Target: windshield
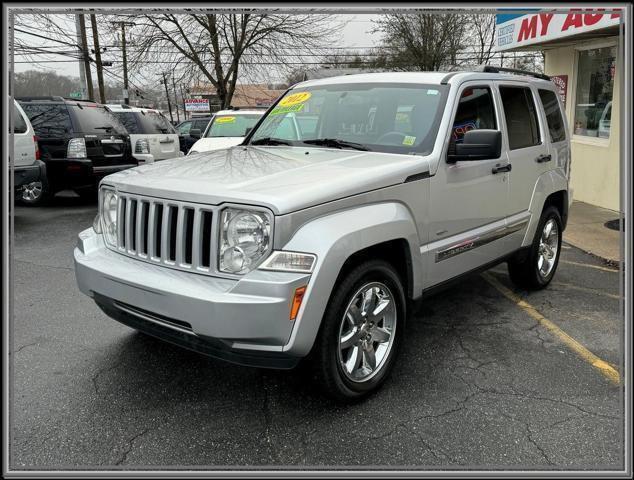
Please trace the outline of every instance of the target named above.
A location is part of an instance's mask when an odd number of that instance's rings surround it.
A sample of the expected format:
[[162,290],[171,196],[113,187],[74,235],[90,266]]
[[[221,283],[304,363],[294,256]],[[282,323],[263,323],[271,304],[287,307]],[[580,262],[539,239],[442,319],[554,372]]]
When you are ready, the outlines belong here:
[[341,148],[348,148],[397,153],[428,153],[432,150],[446,97],[446,88],[441,85],[399,84],[374,83],[370,84],[335,84],[301,88],[289,91],[269,113],[251,137],[250,143],[256,145],[285,143],[291,145],[305,145]]
[[103,106],[97,106],[90,104],[81,106],[73,105],[68,105],[74,115],[74,119],[78,120],[77,131],[83,133],[106,134],[126,134],[127,130],[117,117]]
[[247,133],[247,129],[252,128],[257,122],[261,118],[262,114],[237,114],[235,115],[219,115],[215,116],[205,134],[205,138],[216,137],[245,137]]

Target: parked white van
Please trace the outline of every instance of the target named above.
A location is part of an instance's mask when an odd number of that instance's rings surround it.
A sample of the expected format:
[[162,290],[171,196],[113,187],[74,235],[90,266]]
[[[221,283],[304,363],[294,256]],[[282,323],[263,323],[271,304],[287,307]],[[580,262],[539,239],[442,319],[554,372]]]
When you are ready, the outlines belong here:
[[46,178],[45,164],[40,159],[40,152],[34,130],[27,116],[20,106],[18,102],[14,100],[14,128],[13,132],[14,160],[14,191],[16,196],[28,203],[29,201],[40,197],[44,187],[43,183]]
[[212,151],[239,145],[244,139],[247,134],[255,125],[266,111],[253,109],[247,110],[233,110],[222,110],[217,112],[203,134],[195,129],[189,130],[189,135],[193,137],[201,137],[191,148],[188,154]]
[[156,161],[180,156],[179,136],[174,127],[164,115],[157,110],[145,108],[132,107],[128,105],[107,105],[108,109],[112,111],[122,122],[130,135],[133,156],[141,163],[152,163]]

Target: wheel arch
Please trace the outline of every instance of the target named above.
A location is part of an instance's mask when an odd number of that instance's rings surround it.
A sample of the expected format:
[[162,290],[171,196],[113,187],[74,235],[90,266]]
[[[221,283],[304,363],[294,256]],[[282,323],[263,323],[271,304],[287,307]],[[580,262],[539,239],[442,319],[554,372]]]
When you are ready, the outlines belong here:
[[317,262],[289,340],[284,350],[300,356],[306,355],[311,349],[319,329],[323,315],[336,284],[346,273],[365,259],[381,258],[391,262],[403,280],[406,296],[411,298],[415,292],[422,290],[422,259],[420,253],[420,242],[414,219],[406,206],[398,202],[388,202],[361,206],[330,214],[316,219],[301,227],[284,247],[285,250],[302,251],[317,254]]

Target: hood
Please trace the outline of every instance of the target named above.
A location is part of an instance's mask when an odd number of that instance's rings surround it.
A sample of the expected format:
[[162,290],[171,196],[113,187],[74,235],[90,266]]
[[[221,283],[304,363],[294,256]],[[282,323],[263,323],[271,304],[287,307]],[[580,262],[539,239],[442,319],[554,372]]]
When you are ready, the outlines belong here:
[[145,165],[115,173],[106,177],[103,181],[125,192],[169,199],[217,205],[225,202],[265,206],[271,209],[276,214],[284,214],[341,198],[401,183],[409,176],[429,171],[428,159],[420,156],[323,148],[238,146],[218,151],[195,154]]
[[204,137],[206,138],[201,138],[195,142],[189,151],[198,152],[206,152],[218,150],[238,145],[242,143],[245,137]]

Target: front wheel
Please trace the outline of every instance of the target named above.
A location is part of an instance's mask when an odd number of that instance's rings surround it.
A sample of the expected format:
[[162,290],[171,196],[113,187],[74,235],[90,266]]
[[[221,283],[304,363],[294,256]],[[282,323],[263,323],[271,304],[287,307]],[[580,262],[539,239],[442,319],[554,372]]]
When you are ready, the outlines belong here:
[[525,259],[521,260],[514,259],[508,262],[509,275],[512,281],[518,286],[534,290],[545,288],[551,282],[557,268],[561,250],[562,234],[562,221],[558,210],[551,206],[544,210],[541,217],[532,243]]
[[376,390],[386,379],[394,363],[405,323],[406,309],[405,295],[399,275],[389,263],[378,260],[363,263],[352,270],[336,286],[324,316],[320,333],[316,341],[313,362],[313,368],[318,382],[325,393],[339,401],[351,401],[358,400]]

